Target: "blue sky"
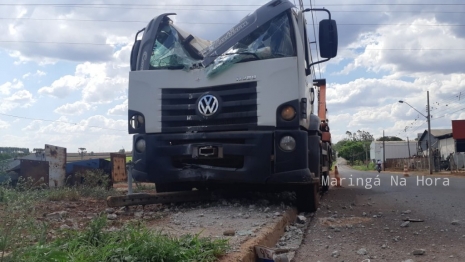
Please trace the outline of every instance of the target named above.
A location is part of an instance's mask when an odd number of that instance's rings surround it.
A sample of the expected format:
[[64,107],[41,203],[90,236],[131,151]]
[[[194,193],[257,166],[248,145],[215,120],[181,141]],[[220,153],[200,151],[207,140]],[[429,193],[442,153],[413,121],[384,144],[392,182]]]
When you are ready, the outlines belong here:
[[[127,85],[129,55],[135,33],[160,13],[176,12],[175,23],[188,31],[205,39],[214,40],[254,9],[268,1],[223,1],[201,0],[193,5],[191,1],[136,1],[134,5],[129,0],[75,1],[52,0],[44,4],[26,0],[18,4],[11,0],[4,0],[0,5],[0,111],[0,145],[35,148],[50,144],[67,147],[69,152],[76,152],[78,147],[86,147],[88,151],[116,151],[122,148],[131,150],[131,136],[127,134]],[[346,131],[366,130],[379,138],[385,130],[386,135],[412,138],[426,129],[426,118],[405,104],[399,104],[397,100],[404,100],[426,116],[426,92],[430,92],[432,128],[451,128],[451,119],[465,119],[465,15],[465,4],[458,0],[440,1],[388,1],[350,0],[312,1],[304,1],[304,6],[327,7],[338,24],[339,40],[338,57],[315,68],[316,77],[326,78],[328,83],[328,115],[334,142],[344,138]],[[309,36],[314,39],[311,14],[307,13],[309,23]],[[321,13],[314,13],[315,21],[326,17]]]

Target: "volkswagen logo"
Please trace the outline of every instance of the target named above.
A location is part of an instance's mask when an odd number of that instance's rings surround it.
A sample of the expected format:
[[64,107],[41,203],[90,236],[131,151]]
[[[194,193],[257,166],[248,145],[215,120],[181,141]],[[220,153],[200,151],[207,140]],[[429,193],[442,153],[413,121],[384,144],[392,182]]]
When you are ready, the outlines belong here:
[[215,96],[211,95],[208,94],[201,97],[198,103],[198,110],[202,115],[206,117],[214,115],[218,110],[219,106],[219,104],[218,100]]

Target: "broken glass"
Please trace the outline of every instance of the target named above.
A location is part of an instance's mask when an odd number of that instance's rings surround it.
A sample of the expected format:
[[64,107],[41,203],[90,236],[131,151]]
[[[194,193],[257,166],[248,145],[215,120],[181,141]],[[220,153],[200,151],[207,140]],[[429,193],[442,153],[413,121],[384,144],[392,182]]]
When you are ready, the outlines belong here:
[[241,62],[284,57],[295,56],[295,50],[291,36],[291,27],[287,12],[284,12],[258,28],[250,34],[235,44],[222,55],[215,59],[215,60],[207,69],[207,76],[211,77],[215,76],[231,67],[235,64]]
[[155,42],[153,47],[153,51],[150,60],[150,64],[153,69],[183,69],[188,70],[193,64],[198,63],[198,61],[190,57],[182,45],[180,37],[178,33],[174,27],[169,24],[161,25],[157,34]]

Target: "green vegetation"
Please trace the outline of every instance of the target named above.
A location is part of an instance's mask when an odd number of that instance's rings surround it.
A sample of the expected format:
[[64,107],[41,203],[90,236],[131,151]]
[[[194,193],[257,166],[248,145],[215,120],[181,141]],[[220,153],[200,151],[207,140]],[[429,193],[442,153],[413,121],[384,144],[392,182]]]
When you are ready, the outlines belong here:
[[346,131],[347,138],[340,141],[335,145],[335,149],[338,153],[338,156],[343,158],[347,160],[350,165],[354,165],[358,161],[368,161],[370,152],[370,144],[374,139],[372,135],[368,132],[361,130],[357,130],[359,131],[353,133],[349,131]]
[[50,189],[43,187],[37,187],[37,182],[20,178],[14,188],[8,182],[0,186],[0,262],[22,261],[27,262],[69,261],[73,262],[112,261],[163,261],[167,262],[196,261],[215,261],[226,252],[228,245],[227,240],[223,239],[212,240],[207,238],[202,238],[197,235],[187,235],[177,238],[158,232],[151,231],[139,221],[127,224],[118,229],[109,230],[106,215],[100,216],[91,221],[85,228],[79,231],[74,229],[60,229],[55,232],[54,239],[49,236],[53,223],[46,219],[36,219],[45,215],[37,207],[45,204],[49,201],[78,201],[81,197],[104,198],[117,192],[112,189],[108,190],[107,176],[100,171],[87,171],[81,174],[84,178],[84,182],[73,187]]
[[213,240],[206,238],[201,238],[197,235],[188,235],[178,238],[165,235],[160,232],[155,232],[151,231],[141,224],[129,224],[116,231],[111,231],[105,230],[107,221],[105,217],[99,217],[94,219],[87,229],[81,232],[75,231],[67,231],[62,238],[57,239],[50,243],[43,244],[43,243],[20,249],[10,255],[6,261],[22,261],[26,262],[33,261],[84,261],[170,261],[174,262],[189,261],[200,261],[211,262],[215,261],[226,252],[228,246],[227,241],[223,239]]
[[375,164],[371,162],[368,164],[368,168],[365,164],[358,162],[360,163],[356,163],[358,164],[352,166],[352,168],[357,170],[364,171],[371,171],[375,170]]

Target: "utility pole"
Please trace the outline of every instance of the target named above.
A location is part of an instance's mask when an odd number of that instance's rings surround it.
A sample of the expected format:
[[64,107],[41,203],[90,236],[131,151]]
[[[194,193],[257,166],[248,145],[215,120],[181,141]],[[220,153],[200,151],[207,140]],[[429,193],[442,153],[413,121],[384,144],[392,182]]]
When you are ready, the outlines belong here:
[[385,159],[386,161],[385,154],[385,141],[386,139],[385,134],[383,129],[383,171],[385,171]]
[[368,151],[367,153],[368,150],[367,149],[365,150],[366,154],[366,161],[365,159],[366,163],[366,167],[368,168],[368,162],[369,164],[368,157]]
[[429,95],[429,91],[427,91],[427,105],[428,131],[428,139],[429,157],[429,171],[431,175],[433,173],[432,168],[433,170],[433,156],[432,152],[431,135],[431,123],[430,108]]
[[408,148],[409,160],[411,156],[410,151],[410,146],[409,139],[407,136],[407,144]]

